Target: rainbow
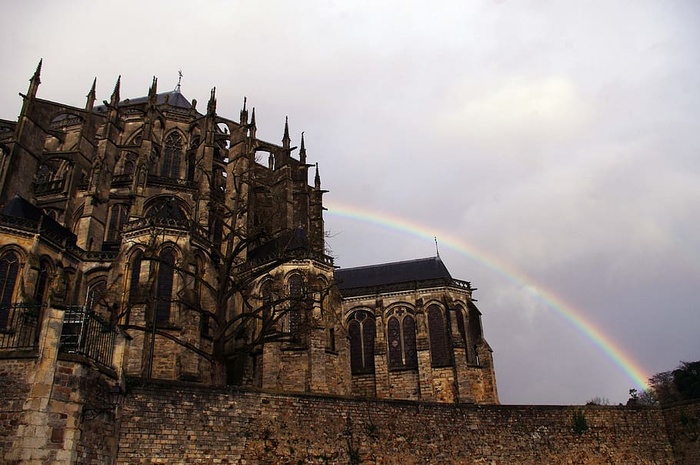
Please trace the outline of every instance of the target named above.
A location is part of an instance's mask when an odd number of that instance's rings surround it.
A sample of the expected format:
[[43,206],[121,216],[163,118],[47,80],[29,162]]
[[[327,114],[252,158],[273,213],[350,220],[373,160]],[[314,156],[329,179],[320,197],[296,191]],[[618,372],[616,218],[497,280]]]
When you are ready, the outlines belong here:
[[[572,325],[596,346],[624,372],[635,384],[639,389],[648,389],[648,376],[638,363],[630,356],[601,329],[585,318],[584,313],[574,308],[552,292],[548,291],[524,274],[494,257],[479,251],[461,240],[441,231],[439,235],[440,245],[445,245],[467,256],[476,260],[490,269],[519,285],[524,285],[531,294],[537,297],[558,314]],[[433,240],[435,233],[419,223],[381,212],[368,210],[349,205],[336,202],[327,202],[326,206],[330,215],[364,222],[405,233],[421,238]]]

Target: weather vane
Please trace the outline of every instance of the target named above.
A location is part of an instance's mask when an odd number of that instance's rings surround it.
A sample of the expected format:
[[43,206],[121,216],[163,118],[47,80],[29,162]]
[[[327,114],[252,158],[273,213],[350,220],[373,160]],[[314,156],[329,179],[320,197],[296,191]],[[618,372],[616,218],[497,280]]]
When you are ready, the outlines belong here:
[[174,91],[178,93],[180,93],[181,86],[181,82],[183,75],[182,71],[180,70],[178,70],[178,81],[176,87]]

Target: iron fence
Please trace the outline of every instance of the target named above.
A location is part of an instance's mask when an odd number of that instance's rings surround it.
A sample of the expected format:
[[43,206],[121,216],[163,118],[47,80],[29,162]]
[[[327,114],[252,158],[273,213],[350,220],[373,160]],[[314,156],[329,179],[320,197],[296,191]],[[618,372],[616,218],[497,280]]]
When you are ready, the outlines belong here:
[[0,307],[0,349],[32,349],[36,348],[38,343],[39,323],[41,309],[41,305],[17,304],[9,306]]
[[71,306],[66,309],[59,348],[60,352],[83,355],[107,367],[111,367],[115,340],[115,328],[98,315],[82,306]]

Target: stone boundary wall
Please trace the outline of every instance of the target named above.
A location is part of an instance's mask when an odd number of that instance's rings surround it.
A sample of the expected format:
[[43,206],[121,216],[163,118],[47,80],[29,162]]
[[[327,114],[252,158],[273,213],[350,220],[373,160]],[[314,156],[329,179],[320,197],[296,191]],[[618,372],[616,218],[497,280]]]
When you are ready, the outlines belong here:
[[0,464],[3,460],[3,451],[9,450],[12,446],[13,440],[18,428],[22,421],[24,403],[27,399],[30,391],[30,386],[26,380],[26,374],[32,370],[36,362],[36,356],[26,358],[6,359],[0,359]]
[[462,405],[346,398],[327,396],[206,388],[176,383],[141,383],[132,381],[122,407],[118,459],[119,464],[155,463],[289,464],[516,464],[675,464],[662,409],[638,407]]
[[677,465],[695,465],[700,464],[700,401],[688,401],[686,402],[681,402],[662,409],[666,423],[668,435],[672,446]]

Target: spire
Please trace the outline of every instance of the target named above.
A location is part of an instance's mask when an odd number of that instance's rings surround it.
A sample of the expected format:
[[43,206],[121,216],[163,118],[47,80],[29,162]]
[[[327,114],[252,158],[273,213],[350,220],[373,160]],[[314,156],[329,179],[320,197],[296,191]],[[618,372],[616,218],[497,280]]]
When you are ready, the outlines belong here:
[[256,124],[255,107],[253,107],[252,110],[251,118],[250,123],[250,137],[254,139],[256,138],[256,128],[257,130]]
[[149,89],[148,94],[148,102],[154,105],[157,103],[157,78],[153,75],[152,83]]
[[302,132],[301,135],[301,140],[299,156],[300,157],[300,161],[304,166],[306,163],[306,153],[304,137],[304,132]]
[[285,120],[285,124],[283,140],[282,139],[284,149],[289,150],[290,148],[290,144],[291,140],[289,134],[288,118],[286,115]]
[[318,161],[315,165],[315,169],[314,186],[316,190],[320,190],[321,188],[321,182],[318,164]]
[[96,76],[94,79],[90,90],[86,97],[87,98],[86,105],[85,107],[86,111],[92,111],[96,97]]
[[116,108],[120,100],[120,83],[121,75],[119,75],[114,88],[113,92],[111,96],[110,105],[115,108]]
[[35,71],[33,75],[30,79],[30,84],[28,93],[28,97],[33,98],[36,96],[37,90],[40,83],[41,83],[40,78],[41,70],[43,61],[43,57],[39,62]]
[[216,113],[216,96],[215,98],[216,87],[213,87],[211,90],[210,98],[208,103],[207,110],[208,115],[215,115]]
[[247,106],[247,99],[244,95],[244,98],[243,107],[240,113],[240,121],[239,121],[241,125],[246,125],[248,122],[248,114],[246,104]]
[[182,71],[180,70],[178,70],[178,81],[176,86],[174,90],[175,93],[180,93],[181,89],[181,82],[183,75]]

